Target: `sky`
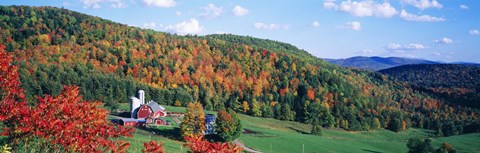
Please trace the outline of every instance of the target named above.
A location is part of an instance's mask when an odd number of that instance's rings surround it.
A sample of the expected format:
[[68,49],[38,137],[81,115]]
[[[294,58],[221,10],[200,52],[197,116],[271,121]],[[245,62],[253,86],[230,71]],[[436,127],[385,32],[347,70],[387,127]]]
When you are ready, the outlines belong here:
[[1,0],[0,5],[55,6],[96,16],[128,25],[170,33],[200,35],[229,33],[239,35],[244,35],[280,41],[292,44],[320,58],[346,58],[354,56],[368,56],[420,58],[437,61],[454,62],[475,62],[480,63],[480,0],[474,0],[48,0]]

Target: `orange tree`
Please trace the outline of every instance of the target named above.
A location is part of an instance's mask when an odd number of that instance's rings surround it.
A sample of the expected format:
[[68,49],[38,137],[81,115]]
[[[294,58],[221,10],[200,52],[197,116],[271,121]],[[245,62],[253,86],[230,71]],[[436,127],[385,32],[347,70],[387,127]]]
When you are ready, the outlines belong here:
[[18,79],[17,67],[10,64],[12,59],[4,50],[4,46],[0,44],[0,89],[1,93],[0,110],[0,120],[3,124],[4,128],[1,135],[5,136],[14,146],[20,142],[39,138],[50,144],[60,146],[69,152],[87,152],[124,151],[129,145],[129,143],[114,139],[123,136],[131,136],[132,129],[114,125],[106,119],[109,112],[99,107],[100,102],[86,102],[81,100],[78,87],[70,86],[65,86],[63,91],[57,97],[46,95],[38,100],[38,104],[34,107],[27,105],[23,90],[20,86]]

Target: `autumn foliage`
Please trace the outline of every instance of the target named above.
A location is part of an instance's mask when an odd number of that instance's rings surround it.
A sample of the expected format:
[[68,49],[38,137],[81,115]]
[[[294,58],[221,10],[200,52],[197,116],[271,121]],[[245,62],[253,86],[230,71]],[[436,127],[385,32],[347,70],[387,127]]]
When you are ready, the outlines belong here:
[[130,132],[134,129],[128,129],[119,126],[115,126],[107,120],[108,111],[100,108],[101,102],[86,102],[81,100],[78,87],[72,86],[65,86],[60,95],[55,97],[48,95],[38,99],[38,103],[34,107],[26,105],[23,90],[19,86],[18,75],[15,66],[10,65],[11,57],[6,54],[3,46],[0,46],[0,88],[2,92],[2,96],[0,108],[0,120],[5,126],[1,134],[8,137],[13,142],[24,141],[33,138],[39,138],[43,139],[48,143],[62,146],[66,151],[73,152],[89,152],[122,151],[128,148],[129,144],[125,142],[114,139],[123,136],[131,136]]
[[188,136],[197,136],[202,135],[205,130],[205,115],[201,103],[197,102],[195,103],[189,103],[186,111],[185,116],[180,126],[181,134],[183,137]]
[[144,145],[144,149],[141,151],[144,153],[163,153],[163,144],[159,144],[155,141],[148,141],[150,142],[145,142]]
[[203,139],[203,135],[198,135],[200,136],[191,136],[193,137],[186,136],[185,138],[186,142],[185,146],[191,149],[192,152],[197,153],[238,153],[242,151],[243,149],[238,146],[234,144],[228,143],[212,142],[206,141],[208,140]]

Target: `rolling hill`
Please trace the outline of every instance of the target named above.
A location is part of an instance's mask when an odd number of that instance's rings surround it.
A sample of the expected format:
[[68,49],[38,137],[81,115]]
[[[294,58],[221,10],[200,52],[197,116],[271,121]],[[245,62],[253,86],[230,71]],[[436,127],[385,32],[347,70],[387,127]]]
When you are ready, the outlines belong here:
[[480,106],[480,67],[475,65],[445,64],[437,64],[433,65],[423,64],[417,65],[406,65],[378,71],[393,77],[398,81],[407,82],[419,89],[433,94],[438,96],[438,97],[447,99],[450,103],[457,104],[479,108]]
[[352,57],[344,59],[325,59],[325,60],[334,64],[346,67],[351,67],[370,70],[374,70],[376,71],[403,65],[414,64],[440,64],[440,62],[428,61],[429,60],[419,59],[408,58],[394,57],[379,57],[375,56],[371,57],[359,56],[355,56],[357,57]]
[[[480,131],[479,110],[467,107],[453,107],[445,104],[445,102],[413,89],[409,86],[395,81],[380,73],[340,67],[317,58],[304,51],[286,43],[231,34],[200,36],[182,36],[137,28],[68,10],[51,7],[0,6],[0,44],[4,44],[7,52],[14,56],[14,64],[19,66],[20,79],[28,100],[33,106],[37,97],[46,94],[56,95],[61,91],[63,85],[79,85],[84,100],[101,100],[113,111],[117,110],[120,103],[128,103],[128,98],[140,89],[145,90],[146,99],[152,99],[164,105],[184,106],[191,102],[200,101],[206,110],[215,110],[230,108],[238,112],[257,117],[273,118],[310,124],[321,123],[323,127],[336,127],[351,131],[363,131],[384,128],[394,131],[406,130],[409,126],[438,130],[439,135],[453,135]],[[437,119],[442,115],[442,120]]]

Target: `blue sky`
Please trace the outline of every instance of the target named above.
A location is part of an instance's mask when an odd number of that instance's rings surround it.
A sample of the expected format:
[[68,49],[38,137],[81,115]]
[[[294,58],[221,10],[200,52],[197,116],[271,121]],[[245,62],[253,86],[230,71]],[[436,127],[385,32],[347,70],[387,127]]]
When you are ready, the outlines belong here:
[[293,44],[320,58],[345,58],[353,56],[391,56],[417,58],[451,62],[461,61],[470,62],[480,62],[480,1],[476,0],[299,0],[154,0],[53,0],[49,1],[41,0],[1,0],[0,5],[19,5],[63,7],[72,10],[134,26],[172,33],[202,35],[220,33],[228,33],[251,36],[276,40]]

